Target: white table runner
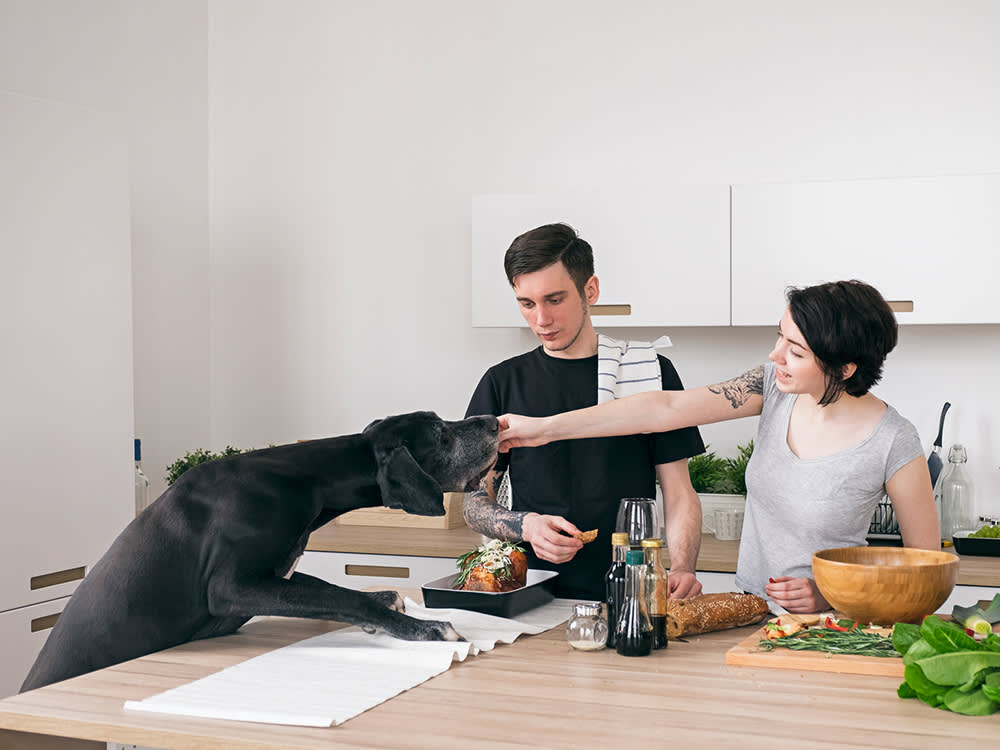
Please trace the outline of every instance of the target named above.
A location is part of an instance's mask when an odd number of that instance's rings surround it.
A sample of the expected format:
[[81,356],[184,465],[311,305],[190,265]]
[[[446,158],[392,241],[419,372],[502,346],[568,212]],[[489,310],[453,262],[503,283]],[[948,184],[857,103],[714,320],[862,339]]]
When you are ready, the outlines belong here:
[[[124,709],[196,717],[320,727],[337,725],[449,669],[454,660],[463,661],[470,655],[493,649],[497,642],[511,643],[522,634],[537,634],[569,620],[574,601],[558,599],[520,615],[514,620],[461,610],[425,608],[407,597],[406,613],[421,619],[449,620],[466,642],[439,642],[405,641],[383,634],[369,635],[354,627],[325,633],[261,655],[195,681],[139,701],[127,701]],[[350,680],[339,678],[350,673]]]

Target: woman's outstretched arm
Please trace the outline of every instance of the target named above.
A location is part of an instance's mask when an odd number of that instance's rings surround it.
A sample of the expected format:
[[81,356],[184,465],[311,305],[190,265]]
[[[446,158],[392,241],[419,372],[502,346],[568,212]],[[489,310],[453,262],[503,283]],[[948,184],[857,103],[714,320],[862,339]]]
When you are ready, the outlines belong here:
[[509,414],[500,417],[500,450],[541,445],[558,440],[614,436],[665,431],[752,416],[760,414],[763,401],[763,365],[734,378],[715,385],[680,391],[650,391],[587,408],[546,417],[532,418]]

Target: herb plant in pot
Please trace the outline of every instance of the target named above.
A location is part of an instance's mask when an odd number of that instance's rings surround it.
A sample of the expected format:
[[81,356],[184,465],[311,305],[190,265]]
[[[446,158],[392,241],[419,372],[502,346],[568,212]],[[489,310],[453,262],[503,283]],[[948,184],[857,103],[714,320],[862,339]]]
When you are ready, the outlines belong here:
[[737,456],[728,458],[719,457],[711,450],[689,459],[688,464],[692,485],[699,496],[702,506],[702,529],[704,533],[713,533],[713,518],[715,510],[744,510],[746,495],[745,471],[753,451],[753,440],[737,447]]

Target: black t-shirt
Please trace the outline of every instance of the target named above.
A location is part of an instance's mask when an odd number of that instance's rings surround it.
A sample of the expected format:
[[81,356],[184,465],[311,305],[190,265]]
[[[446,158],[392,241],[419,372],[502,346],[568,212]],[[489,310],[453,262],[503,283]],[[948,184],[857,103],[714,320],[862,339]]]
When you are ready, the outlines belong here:
[[[603,576],[611,564],[611,541],[619,500],[624,497],[655,497],[655,472],[653,467],[702,453],[705,449],[697,428],[687,428],[670,432],[608,438],[567,440],[532,448],[519,448],[501,456],[500,470],[509,465],[514,510],[564,516],[582,530],[599,529],[597,540],[584,546],[570,562],[559,565],[538,559],[525,544],[530,568],[560,570],[557,597],[602,600],[605,596]],[[513,413],[530,416],[548,416],[597,404],[597,356],[580,359],[563,359],[550,356],[540,347],[491,367],[481,379],[465,415]],[[664,390],[679,390],[684,387],[669,359],[658,356]]]

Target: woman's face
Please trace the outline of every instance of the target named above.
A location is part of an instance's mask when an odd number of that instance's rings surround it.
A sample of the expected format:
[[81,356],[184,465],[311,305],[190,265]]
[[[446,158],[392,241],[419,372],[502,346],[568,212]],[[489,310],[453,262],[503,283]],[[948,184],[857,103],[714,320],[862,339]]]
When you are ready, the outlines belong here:
[[826,377],[819,364],[792,318],[790,311],[787,308],[780,321],[777,343],[768,358],[776,364],[777,388],[783,392],[812,394],[818,402],[826,389]]

